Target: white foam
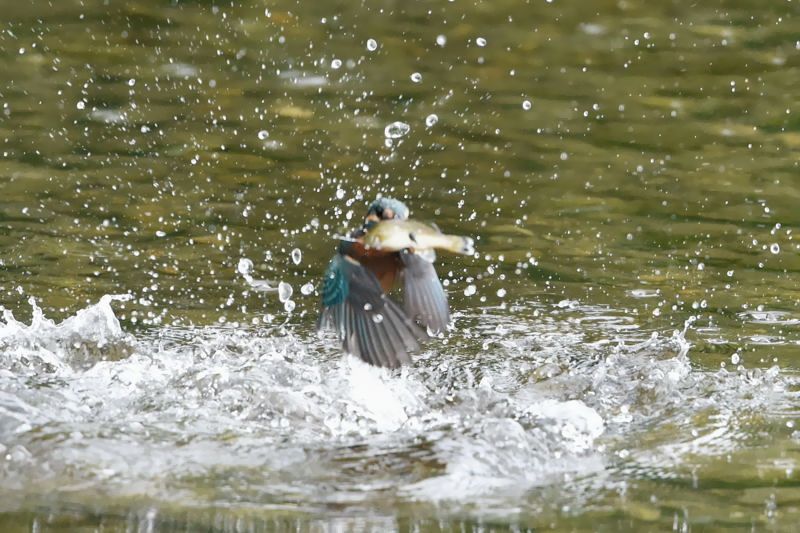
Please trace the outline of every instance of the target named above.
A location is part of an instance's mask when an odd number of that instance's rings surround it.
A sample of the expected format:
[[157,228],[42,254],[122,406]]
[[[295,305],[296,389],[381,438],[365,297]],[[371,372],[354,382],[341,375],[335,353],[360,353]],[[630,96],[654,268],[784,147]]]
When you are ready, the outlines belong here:
[[[30,325],[6,313],[0,325],[0,441],[9,460],[0,464],[0,499],[19,493],[106,493],[116,497],[145,495],[168,502],[208,504],[207,484],[228,477],[241,480],[235,493],[219,496],[224,504],[298,497],[307,502],[352,503],[397,494],[396,498],[479,507],[499,513],[526,509],[534,487],[554,487],[572,500],[624,481],[625,468],[670,475],[686,455],[732,453],[748,437],[739,427],[747,413],[792,412],[796,394],[781,370],[706,373],[693,367],[685,329],[670,336],[617,331],[613,320],[557,320],[542,312],[532,320],[501,315],[461,316],[459,332],[402,371],[379,369],[342,355],[325,339],[289,331],[224,327],[181,328],[162,326],[134,337],[124,332],[112,309],[117,297],[108,296],[59,323],[49,320],[34,303]],[[571,306],[569,313],[613,317],[614,310]],[[666,422],[687,429],[681,433],[657,431]],[[585,328],[594,328],[592,342],[585,342]],[[337,486],[336,491],[319,491],[320,486]],[[486,348],[475,354],[476,341]]]

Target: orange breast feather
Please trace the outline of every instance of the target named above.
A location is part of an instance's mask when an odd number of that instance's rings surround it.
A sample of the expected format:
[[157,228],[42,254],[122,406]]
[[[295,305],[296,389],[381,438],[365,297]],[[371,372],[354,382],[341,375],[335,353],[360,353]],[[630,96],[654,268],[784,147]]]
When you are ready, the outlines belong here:
[[402,264],[398,253],[382,251],[374,248],[365,248],[361,242],[353,242],[347,254],[354,258],[366,268],[375,274],[380,282],[384,292],[390,291],[397,280]]

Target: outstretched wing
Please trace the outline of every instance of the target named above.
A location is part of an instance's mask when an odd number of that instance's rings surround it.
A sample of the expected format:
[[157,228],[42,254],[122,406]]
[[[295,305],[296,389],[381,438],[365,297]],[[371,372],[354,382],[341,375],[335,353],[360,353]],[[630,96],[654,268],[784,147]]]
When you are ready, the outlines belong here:
[[419,340],[426,337],[425,332],[410,320],[399,306],[384,294],[376,276],[352,258],[337,253],[327,268],[322,288],[323,308],[318,324],[319,329],[330,327],[336,331],[345,351],[359,357],[366,362],[374,365],[394,368],[411,361],[409,353],[420,348]]
[[432,262],[420,254],[405,251],[400,254],[404,267],[404,302],[407,315],[420,323],[435,334],[445,331],[450,322],[450,313],[446,295]]

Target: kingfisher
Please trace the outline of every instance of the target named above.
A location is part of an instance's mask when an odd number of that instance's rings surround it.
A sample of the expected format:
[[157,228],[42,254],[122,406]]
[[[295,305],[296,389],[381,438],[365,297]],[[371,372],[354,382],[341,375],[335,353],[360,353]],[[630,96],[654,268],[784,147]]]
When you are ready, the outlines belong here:
[[[465,254],[473,253],[471,238],[443,235],[438,229],[408,219],[410,210],[402,201],[382,196],[370,204],[362,226],[340,240],[338,247],[325,272],[322,288],[322,309],[318,322],[318,329],[335,329],[344,350],[375,366],[394,368],[411,362],[410,354],[420,349],[421,342],[446,330],[450,325],[451,317],[446,294],[435,269],[433,248],[442,248]],[[387,294],[401,282],[404,290],[403,306],[399,304]]]

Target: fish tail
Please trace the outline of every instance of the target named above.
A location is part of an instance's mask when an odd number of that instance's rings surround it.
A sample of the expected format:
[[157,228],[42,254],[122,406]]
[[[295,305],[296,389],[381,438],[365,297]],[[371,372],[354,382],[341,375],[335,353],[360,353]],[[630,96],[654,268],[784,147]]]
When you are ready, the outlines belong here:
[[454,235],[443,235],[444,244],[443,248],[454,253],[466,255],[473,255],[475,252],[473,238]]

